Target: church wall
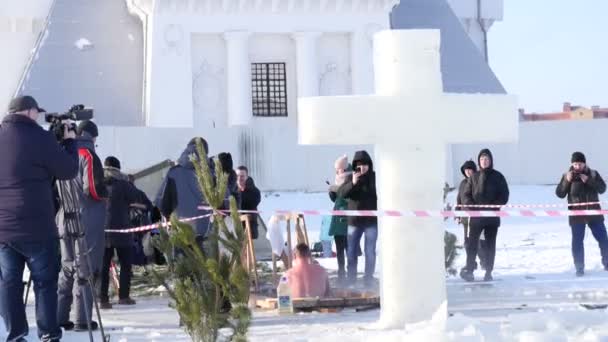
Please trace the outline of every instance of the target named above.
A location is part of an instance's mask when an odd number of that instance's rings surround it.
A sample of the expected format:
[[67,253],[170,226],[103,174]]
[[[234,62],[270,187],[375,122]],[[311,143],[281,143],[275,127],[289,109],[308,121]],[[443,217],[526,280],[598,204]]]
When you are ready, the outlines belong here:
[[319,79],[319,94],[322,96],[329,96],[348,95],[352,93],[350,69],[351,68],[350,49],[350,38],[348,34],[333,33],[335,34],[324,34],[319,38],[318,47],[319,57],[318,61]]

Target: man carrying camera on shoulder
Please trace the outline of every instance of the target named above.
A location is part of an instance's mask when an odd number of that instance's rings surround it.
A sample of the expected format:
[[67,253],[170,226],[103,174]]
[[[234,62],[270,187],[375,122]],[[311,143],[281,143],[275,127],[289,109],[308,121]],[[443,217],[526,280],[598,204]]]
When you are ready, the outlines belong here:
[[54,219],[55,210],[53,200],[52,183],[54,179],[65,180],[74,178],[78,171],[78,157],[74,135],[64,125],[62,147],[52,135],[37,124],[39,113],[44,112],[32,96],[21,96],[12,100],[0,127],[0,313],[8,332],[7,341],[24,341],[29,332],[23,301],[23,279],[24,265],[28,265],[34,285],[36,300],[36,319],[38,327],[38,337],[43,341],[59,341],[62,334],[57,321],[57,281],[59,268],[57,244],[58,240],[57,229]]
[[[606,184],[598,172],[589,168],[586,164],[586,159],[584,154],[580,152],[573,152],[571,159],[571,165],[568,171],[563,175],[561,180],[556,189],[556,195],[560,198],[567,198],[569,204],[590,203],[595,203],[586,205],[570,206],[569,210],[597,210],[601,209],[599,203],[599,194],[606,192]],[[608,270],[608,238],[603,215],[590,215],[588,216],[569,216],[569,222],[572,233],[572,253],[576,270],[576,276],[580,277],[584,275],[584,239],[586,226],[588,225],[600,248],[604,269]]]

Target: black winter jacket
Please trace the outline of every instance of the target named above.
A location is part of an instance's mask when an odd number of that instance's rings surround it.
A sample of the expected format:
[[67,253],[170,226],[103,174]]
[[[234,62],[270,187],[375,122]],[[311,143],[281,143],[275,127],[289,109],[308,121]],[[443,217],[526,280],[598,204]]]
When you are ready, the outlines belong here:
[[[139,195],[138,191],[128,180],[127,176],[123,174],[117,169],[107,167],[104,171],[105,176],[104,180],[109,195],[105,225],[105,229],[125,229],[130,227],[130,208],[131,204],[138,203]],[[129,247],[133,245],[133,233],[106,233],[106,247]]]
[[[509,189],[506,180],[502,174],[493,168],[493,158],[491,152],[487,149],[483,149],[478,156],[478,163],[482,154],[489,155],[491,162],[490,167],[480,170],[472,175],[468,180],[464,189],[462,200],[464,205],[504,205],[508,202],[509,196]],[[500,226],[500,217],[479,217],[477,218],[471,218],[470,223],[472,225],[494,226],[496,227]],[[498,210],[501,208],[486,208],[470,207],[466,209],[483,211],[492,210]]]
[[[250,210],[257,211],[259,205],[261,201],[261,195],[260,191],[256,186],[254,181],[252,178],[248,178],[246,182],[244,191],[239,190],[241,201],[241,210]],[[252,219],[250,223],[251,227],[251,231],[252,239],[257,239],[258,235],[258,214],[250,214]]]
[[[348,210],[377,210],[377,204],[376,181],[372,160],[369,154],[365,151],[357,151],[354,156],[352,164],[355,169],[358,164],[364,163],[369,165],[369,171],[360,177],[356,185],[353,185],[352,179],[352,175],[347,178],[344,184],[339,187],[336,193],[337,197],[348,199]],[[377,227],[378,223],[377,217],[349,217],[348,224],[359,228]]]
[[34,121],[24,115],[11,114],[4,117],[0,126],[0,242],[29,242],[48,241],[59,237],[55,220],[55,208],[52,184],[53,179],[68,180],[73,178],[77,175],[79,168],[79,162],[76,142],[71,139],[65,140],[63,149],[57,142],[53,134],[46,131]]
[[[606,184],[598,172],[588,168],[581,172],[589,177],[586,183],[581,180],[580,175],[575,175],[570,183],[567,179],[567,172],[563,175],[561,180],[556,189],[556,195],[560,198],[565,198],[566,196],[569,204],[578,203],[599,202],[599,194],[606,192]],[[569,221],[570,225],[579,224],[584,224],[594,222],[604,222],[604,215],[594,215],[592,216],[570,216]],[[570,206],[569,210],[598,210],[602,208],[599,204],[582,206]],[[569,171],[574,171],[571,167]]]

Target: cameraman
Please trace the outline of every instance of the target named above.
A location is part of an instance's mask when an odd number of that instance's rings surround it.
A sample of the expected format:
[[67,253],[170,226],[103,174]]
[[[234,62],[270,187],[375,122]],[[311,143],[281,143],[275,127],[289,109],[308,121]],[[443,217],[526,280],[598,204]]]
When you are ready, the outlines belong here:
[[[73,203],[72,198],[60,198],[60,210],[57,216],[60,236],[62,266],[59,279],[58,302],[58,323],[66,330],[84,331],[88,330],[87,322],[92,316],[86,317],[86,312],[92,315],[93,295],[86,281],[91,277],[95,280],[100,274],[105,248],[105,236],[104,229],[107,200],[107,192],[104,182],[103,167],[99,158],[95,152],[95,142],[98,135],[98,128],[92,121],[86,120],[80,123],[76,129],[79,160],[79,169],[76,178],[62,184],[66,189],[68,194],[77,193],[77,203]],[[79,250],[78,234],[70,233],[67,228],[79,226],[69,222],[75,216],[79,221],[88,249],[84,251]],[[70,313],[73,300],[75,321],[70,321]],[[99,327],[97,322],[91,321],[91,330],[95,330]],[[91,270],[88,263],[90,261]]]
[[22,96],[12,100],[9,106],[8,115],[4,117],[0,130],[0,310],[0,314],[8,331],[7,341],[22,341],[28,334],[28,327],[23,300],[23,280],[24,264],[30,270],[36,296],[36,319],[38,327],[38,337],[43,341],[59,341],[62,335],[57,320],[57,279],[59,270],[57,240],[57,226],[55,225],[52,186],[53,179],[67,180],[75,177],[78,171],[78,157],[73,133],[64,128],[63,137],[63,150],[54,137],[37,124],[39,113],[43,111],[32,96]]
[[[580,152],[573,152],[571,160],[571,166],[568,172],[563,175],[561,180],[556,189],[556,195],[560,198],[567,198],[569,204],[599,202],[599,194],[606,192],[606,184],[598,172],[587,167],[585,155]],[[603,215],[590,215],[588,216],[569,216],[569,222],[572,233],[572,253],[576,270],[576,276],[580,277],[584,275],[584,238],[586,225],[588,225],[600,248],[604,269],[608,271],[608,238]],[[600,204],[595,204],[580,206],[570,206],[569,210],[601,210]]]

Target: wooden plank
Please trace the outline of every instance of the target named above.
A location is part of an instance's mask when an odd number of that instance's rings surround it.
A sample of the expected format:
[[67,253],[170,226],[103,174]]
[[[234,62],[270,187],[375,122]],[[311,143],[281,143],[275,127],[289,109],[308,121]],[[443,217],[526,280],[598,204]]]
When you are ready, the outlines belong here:
[[275,298],[266,298],[264,299],[258,299],[256,302],[256,307],[258,307],[262,309],[277,309],[277,299]]
[[[316,310],[332,308],[338,308],[357,307],[369,309],[379,307],[380,299],[377,297],[363,298],[299,298],[293,299],[294,310]],[[266,310],[277,309],[277,298],[261,298],[256,301],[256,307]]]
[[376,304],[380,303],[380,298],[378,297],[372,297],[368,298],[346,298],[345,301],[345,306],[349,307],[354,306],[364,306],[369,305]]

